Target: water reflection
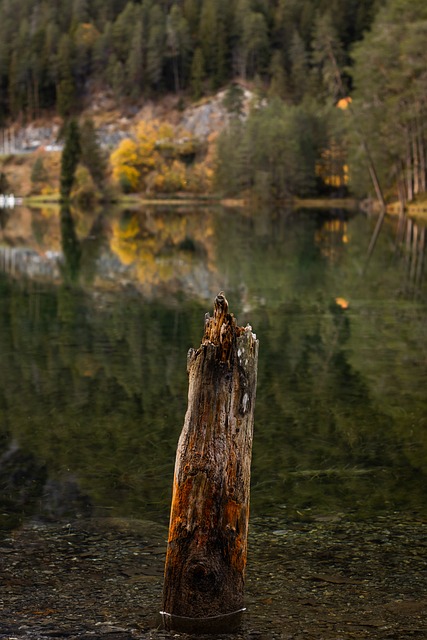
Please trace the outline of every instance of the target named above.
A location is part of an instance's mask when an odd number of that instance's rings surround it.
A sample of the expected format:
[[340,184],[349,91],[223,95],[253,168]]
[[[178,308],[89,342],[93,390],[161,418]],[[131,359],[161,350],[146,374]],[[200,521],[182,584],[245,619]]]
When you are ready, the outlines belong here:
[[64,260],[63,261],[62,271],[65,282],[76,282],[79,275],[82,251],[81,246],[76,234],[75,225],[69,206],[65,204],[61,207],[60,215],[61,237],[61,243]]
[[348,229],[348,224],[347,215],[344,216],[336,217],[322,221],[321,227],[316,231],[315,238],[316,245],[319,245],[323,256],[333,263],[339,260],[341,255],[345,249],[345,245],[349,242]]
[[[285,510],[294,517],[327,517],[340,511],[360,517],[379,511],[404,510],[427,512],[425,492],[427,448],[426,433],[426,290],[423,278],[417,278],[418,300],[401,291],[402,274],[409,272],[404,253],[400,263],[393,262],[393,225],[378,241],[367,280],[360,278],[370,229],[362,216],[333,218],[319,213],[267,212],[251,215],[245,210],[152,210],[97,213],[88,219],[64,209],[59,216],[18,217],[19,229],[33,229],[25,244],[19,245],[17,229],[5,224],[0,253],[0,351],[3,357],[0,372],[0,458],[1,510],[6,521],[37,514],[50,518],[89,513],[167,519],[175,448],[186,408],[187,381],[185,363],[187,349],[200,343],[205,315],[217,290],[224,288],[241,324],[250,321],[260,339],[259,377],[254,444],[252,510],[255,515]],[[425,231],[417,230],[415,275],[420,268],[420,239]]]
[[397,242],[396,247],[399,258],[404,261],[406,274],[405,281],[405,288],[408,292],[412,292],[416,295],[421,289],[422,283],[424,276],[424,272],[426,245],[426,228],[410,218],[404,221],[399,221],[397,233]]

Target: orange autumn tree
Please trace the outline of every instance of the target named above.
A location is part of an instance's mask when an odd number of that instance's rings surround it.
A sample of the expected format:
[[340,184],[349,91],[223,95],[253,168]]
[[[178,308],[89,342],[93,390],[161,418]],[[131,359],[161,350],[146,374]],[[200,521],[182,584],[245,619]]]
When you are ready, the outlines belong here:
[[[154,120],[149,122],[141,121],[137,127],[135,139],[124,139],[110,157],[113,172],[113,176],[125,192],[136,192],[140,191],[155,192],[173,192],[189,190],[199,190],[201,185],[205,191],[209,188],[209,171],[201,167],[203,163],[194,164],[194,159],[199,148],[199,143],[192,135],[187,132],[175,129],[172,125]],[[200,172],[205,176],[205,180],[200,181]],[[193,179],[193,173],[197,179]]]

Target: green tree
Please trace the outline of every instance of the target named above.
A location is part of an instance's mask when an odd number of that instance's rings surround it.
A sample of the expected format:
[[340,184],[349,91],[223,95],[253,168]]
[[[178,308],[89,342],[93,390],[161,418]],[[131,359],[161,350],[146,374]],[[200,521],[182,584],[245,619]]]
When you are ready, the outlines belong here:
[[76,120],[72,119],[68,123],[65,130],[65,142],[61,157],[60,187],[61,199],[63,201],[68,201],[74,181],[75,173],[81,153],[79,127]]
[[342,45],[333,24],[331,14],[327,11],[326,13],[317,15],[314,27],[314,33],[312,43],[312,63],[314,68],[315,80],[316,84],[323,93],[324,97],[330,96],[335,103],[343,95],[341,75],[337,74],[337,70],[342,68],[344,60],[344,55]]
[[207,73],[210,78],[212,88],[216,89],[222,85],[230,74],[231,67],[230,60],[231,56],[230,51],[230,45],[232,18],[232,7],[228,0],[203,0],[201,11],[198,38],[203,52]]
[[229,128],[222,133],[219,139],[216,178],[218,186],[231,194],[236,194],[242,189],[250,188],[262,198],[280,199],[295,195],[307,195],[313,192],[316,185],[315,170],[316,164],[327,141],[324,131],[322,115],[318,113],[318,108],[305,108],[286,105],[276,98],[269,105],[253,110],[246,122],[242,123],[234,118]]
[[92,56],[94,72],[98,78],[103,80],[108,81],[107,66],[113,51],[112,24],[108,22],[104,25],[104,29],[94,44]]
[[295,103],[299,103],[307,93],[310,85],[310,76],[309,55],[306,49],[304,42],[298,32],[299,31],[294,31],[289,52],[291,67],[291,79],[293,100]]
[[127,2],[124,9],[118,16],[112,26],[112,40],[115,54],[121,63],[125,64],[129,51],[129,44],[131,43],[135,28],[141,20],[141,12],[140,7],[132,2]]
[[199,22],[200,16],[201,4],[200,0],[183,0],[183,14],[187,21],[189,27],[190,33],[193,38],[196,38]]
[[73,9],[72,14],[72,20],[74,25],[76,25],[89,22],[90,18],[90,7],[89,0],[74,0],[72,5]]
[[98,141],[96,131],[92,119],[86,119],[80,126],[80,135],[79,135],[81,155],[79,160],[86,166],[90,173],[94,182],[98,188],[102,188],[104,184],[107,166],[107,161],[106,156],[103,152]]
[[141,20],[135,26],[128,57],[126,63],[126,80],[128,88],[128,92],[131,97],[135,99],[139,97],[143,89],[144,81],[144,57],[143,24]]
[[61,38],[59,45],[57,60],[57,83],[56,87],[57,95],[57,106],[58,112],[61,117],[66,118],[72,113],[76,105],[76,85],[72,71],[73,47],[70,37],[65,33]]
[[243,113],[243,108],[244,94],[243,90],[239,84],[235,83],[231,83],[226,92],[223,101],[223,105],[231,115],[237,116],[241,116]]
[[[427,36],[427,7],[422,0],[390,0],[377,15],[371,30],[354,49],[353,79],[355,86],[353,109],[358,116],[358,125],[364,137],[368,139],[372,155],[385,188],[401,199],[403,205],[414,198],[417,194],[426,191],[426,166],[427,60],[425,43]],[[352,174],[357,176],[359,168],[363,166],[357,157],[357,138],[352,147],[353,168]],[[368,183],[361,181],[358,186],[362,190],[368,191]]]
[[203,92],[203,81],[205,77],[205,63],[202,49],[201,47],[197,47],[194,53],[191,69],[191,85],[193,96],[196,100],[200,98]]
[[48,175],[45,167],[44,162],[42,157],[38,157],[33,164],[30,178],[34,189],[37,191],[39,191],[42,184],[48,180]]
[[265,70],[268,58],[268,49],[269,49],[267,24],[262,13],[253,11],[250,11],[244,15],[242,26],[242,36],[241,40],[242,54],[242,75],[245,79],[246,75],[253,77],[257,74],[261,73]]
[[289,92],[288,89],[289,82],[283,60],[283,56],[281,51],[275,50],[272,56],[269,68],[269,72],[271,80],[270,81],[269,95],[272,97],[278,97],[282,99],[286,98]]
[[191,47],[189,29],[187,21],[183,15],[179,5],[174,4],[171,9],[167,18],[166,27],[168,56],[172,63],[175,92],[178,92],[185,82],[185,78],[187,74],[190,48]]
[[150,11],[149,32],[147,50],[147,73],[151,86],[158,90],[161,84],[163,67],[163,60],[165,48],[166,31],[165,26],[165,21],[163,13],[158,5],[153,5]]

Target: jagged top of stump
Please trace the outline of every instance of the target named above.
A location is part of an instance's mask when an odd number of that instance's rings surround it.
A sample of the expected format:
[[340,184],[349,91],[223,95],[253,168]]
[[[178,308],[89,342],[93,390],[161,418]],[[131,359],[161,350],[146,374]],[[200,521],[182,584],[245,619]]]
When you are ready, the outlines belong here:
[[245,327],[241,327],[237,325],[236,319],[232,313],[229,313],[229,305],[227,300],[223,291],[220,291],[214,301],[214,312],[212,318],[207,312],[205,316],[205,329],[202,341],[202,345],[212,344],[220,348],[220,359],[225,362],[229,361],[233,345],[236,339],[240,336],[250,333],[252,339],[256,342],[256,335],[252,333],[252,328],[249,324]]

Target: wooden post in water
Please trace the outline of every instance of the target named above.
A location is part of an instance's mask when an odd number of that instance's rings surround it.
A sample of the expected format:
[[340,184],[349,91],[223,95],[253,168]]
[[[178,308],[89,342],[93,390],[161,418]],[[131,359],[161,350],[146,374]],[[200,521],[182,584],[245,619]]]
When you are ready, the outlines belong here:
[[205,315],[205,331],[201,345],[197,350],[190,349],[187,359],[187,369],[189,377],[188,406],[177,449],[164,584],[162,617],[164,626],[168,629],[197,633],[234,631],[239,627],[244,606],[244,581],[247,552],[247,541],[249,510],[250,473],[257,372],[258,342],[249,325],[245,328],[237,327],[235,318],[228,311],[228,303],[222,291],[215,299],[213,316]]

